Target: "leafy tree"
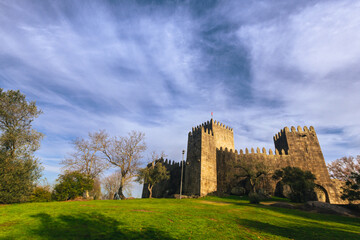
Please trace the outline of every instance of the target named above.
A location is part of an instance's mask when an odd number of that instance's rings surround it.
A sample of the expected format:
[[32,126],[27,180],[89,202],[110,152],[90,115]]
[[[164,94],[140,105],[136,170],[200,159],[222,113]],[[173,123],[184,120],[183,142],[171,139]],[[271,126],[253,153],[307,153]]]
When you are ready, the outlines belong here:
[[144,141],[145,134],[140,132],[132,131],[127,136],[123,137],[118,137],[110,138],[103,142],[103,148],[102,150],[105,156],[105,158],[109,163],[118,168],[121,176],[119,189],[118,190],[118,194],[121,199],[125,199],[124,193],[124,189],[127,182],[135,177],[139,168],[141,157],[142,159],[142,154],[146,149],[146,145]]
[[360,200],[360,171],[358,172],[352,172],[347,181],[346,182],[344,187],[342,187],[343,191],[341,198],[344,200],[347,200],[351,202],[356,200]]
[[239,174],[236,176],[241,179],[245,179],[249,182],[250,186],[250,193],[255,193],[260,190],[259,188],[261,184],[264,189],[264,186],[269,179],[271,175],[270,174],[271,170],[270,167],[263,162],[255,159],[244,159],[239,163],[234,166],[239,169]]
[[35,186],[34,183],[41,175],[41,170],[39,166],[38,162],[32,159],[18,159],[4,158],[0,157],[0,203],[12,203],[23,202],[28,201],[32,193]]
[[351,176],[352,172],[360,172],[360,156],[359,154],[356,158],[356,159],[352,156],[346,157],[346,156],[336,160],[326,165],[329,171],[329,173],[331,178],[340,179],[338,180],[346,181],[350,179],[349,177]]
[[[104,131],[97,131],[99,132],[89,133],[89,139],[77,138],[73,143],[74,148],[74,152],[70,154],[71,155],[60,163],[65,166],[62,168],[66,171],[77,171],[82,173],[88,176],[96,182],[96,179],[100,176],[102,172],[109,168],[109,164],[103,160],[102,154],[102,150],[103,142],[109,137]],[[84,194],[89,197],[88,191]],[[98,183],[93,186],[100,186]],[[91,192],[95,193],[95,189]]]
[[40,178],[41,168],[39,162],[34,156],[34,152],[40,147],[40,142],[43,135],[32,128],[32,123],[34,119],[38,117],[41,112],[37,107],[34,101],[28,102],[24,94],[14,90],[4,91],[0,87],[0,203],[8,203],[23,202],[28,200],[33,191],[35,181]]
[[139,168],[138,174],[137,181],[142,184],[143,183],[147,184],[147,187],[150,193],[149,198],[152,198],[152,190],[155,184],[160,182],[164,180],[168,180],[170,177],[169,171],[166,168],[161,162],[162,159],[163,161],[163,157],[162,156],[159,160],[155,153],[153,153],[153,161],[147,165],[147,167],[140,169]]
[[80,172],[74,171],[76,172],[66,172],[65,174],[58,176],[60,177],[56,180],[59,182],[55,186],[52,195],[54,200],[63,201],[77,198],[83,196],[85,192],[90,190],[93,189],[94,181],[94,180]]
[[316,178],[310,171],[303,171],[299,168],[295,167],[285,167],[280,170],[276,170],[273,176],[273,179],[280,180],[285,184],[289,186],[291,191],[290,196],[290,200],[294,202],[304,202],[313,199],[315,195],[314,191],[315,185],[314,180],[315,182]]

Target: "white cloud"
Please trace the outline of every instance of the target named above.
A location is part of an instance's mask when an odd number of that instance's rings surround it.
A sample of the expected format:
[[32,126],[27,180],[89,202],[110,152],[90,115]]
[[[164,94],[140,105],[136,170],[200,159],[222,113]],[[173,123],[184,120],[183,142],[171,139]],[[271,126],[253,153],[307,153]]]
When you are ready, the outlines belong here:
[[[359,1],[335,1],[331,2],[323,2],[308,6],[286,17],[282,16],[265,22],[242,26],[238,32],[239,40],[249,48],[252,71],[254,78],[252,84],[254,94],[260,99],[279,100],[286,119],[293,118],[297,119],[301,122],[308,122],[323,130],[320,134],[326,134],[326,128],[343,127],[344,131],[340,136],[351,142],[360,143],[360,124],[355,120],[360,118],[360,111],[356,111],[360,103],[360,81],[359,77],[360,53],[360,5]],[[333,150],[339,142],[330,135],[327,140],[323,137],[325,143],[321,143],[325,151],[333,154]],[[335,155],[339,157],[349,151],[341,147],[343,152],[339,151]]]
[[[181,160],[181,149],[186,149],[188,130],[210,118],[210,112],[214,112],[215,118],[234,128],[236,149],[255,147],[273,148],[272,136],[285,126],[315,125],[323,151],[329,160],[348,154],[356,154],[360,145],[360,125],[356,121],[360,116],[360,94],[359,70],[360,57],[360,32],[359,1],[322,1],[316,4],[312,1],[289,1],[223,2],[208,11],[206,16],[193,16],[185,4],[180,4],[170,10],[165,7],[154,8],[127,3],[114,11],[103,2],[82,5],[76,1],[64,12],[63,4],[53,3],[46,5],[23,1],[22,4],[0,2],[0,83],[7,89],[19,89],[36,102],[45,113],[34,122],[35,127],[47,135],[38,154],[46,166],[46,171],[53,179],[59,167],[58,163],[71,149],[70,141],[76,137],[86,137],[88,132],[104,129],[111,135],[123,135],[133,129],[145,132],[149,150],[165,151],[172,160]],[[248,64],[246,60],[250,61],[251,73],[247,80],[246,73],[236,78],[236,67]],[[244,54],[244,45],[250,54],[243,62],[232,66],[233,56]],[[329,129],[340,129],[338,133],[329,132]],[[223,68],[222,61],[226,62],[228,68]],[[239,44],[233,41],[238,38]]]

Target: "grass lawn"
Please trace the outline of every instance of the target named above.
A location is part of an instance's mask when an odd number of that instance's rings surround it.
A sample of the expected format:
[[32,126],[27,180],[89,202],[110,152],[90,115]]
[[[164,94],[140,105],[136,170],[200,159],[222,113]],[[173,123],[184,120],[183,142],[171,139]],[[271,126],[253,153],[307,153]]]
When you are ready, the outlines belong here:
[[360,239],[360,219],[323,214],[318,214],[287,209],[276,208],[263,205],[253,205],[240,198],[228,198],[207,197],[198,199],[140,199],[121,201],[108,200],[102,201],[59,202],[41,203],[32,203],[8,205],[0,205],[0,239],[304,239],[308,240],[317,239]]

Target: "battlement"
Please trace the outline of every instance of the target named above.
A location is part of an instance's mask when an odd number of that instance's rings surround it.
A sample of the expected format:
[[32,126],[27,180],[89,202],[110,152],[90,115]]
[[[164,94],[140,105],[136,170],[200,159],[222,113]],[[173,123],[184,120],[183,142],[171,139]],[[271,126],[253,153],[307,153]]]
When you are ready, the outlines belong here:
[[275,154],[274,153],[272,149],[269,149],[268,152],[264,146],[260,151],[260,149],[258,146],[256,149],[256,153],[253,147],[252,149],[251,147],[250,152],[248,148],[245,148],[245,150],[241,149],[238,152],[237,150],[233,151],[232,149],[228,150],[228,148],[224,148],[220,147],[221,148],[216,150],[227,153],[234,153],[238,155],[247,155],[254,154],[267,155],[289,155],[284,151],[286,150],[282,150],[280,153],[276,148],[275,150]]
[[294,126],[291,126],[291,132],[288,127],[285,127],[282,129],[273,137],[275,141],[279,139],[285,135],[285,133],[311,133],[316,134],[315,130],[313,126],[309,126],[311,127],[309,128],[306,126],[305,125],[302,129],[299,125],[296,129]]
[[[269,169],[274,170],[281,169],[288,166],[295,167],[312,172],[316,177],[316,184],[322,187],[323,193],[327,196],[320,198],[330,202],[336,202],[339,197],[332,185],[318,139],[315,130],[313,126],[307,127],[285,127],[278,132],[274,137],[275,150],[262,147],[240,149],[236,150],[234,146],[234,134],[233,129],[218,121],[212,119],[193,128],[189,133],[187,149],[186,164],[184,164],[183,193],[187,195],[195,195],[204,196],[210,193],[228,194],[232,193],[232,189],[241,185],[246,188],[247,184],[243,181],[239,181],[239,169],[237,165],[242,162],[257,163],[264,163]],[[181,172],[182,162],[176,162],[166,159],[160,159],[170,173],[171,178],[157,186],[153,192],[155,196],[159,197],[170,196],[180,191],[179,186]],[[277,188],[277,183],[270,181],[263,184],[262,188],[272,194],[276,194]],[[147,189],[144,184],[143,196],[146,196]]]
[[[221,127],[230,131],[233,132],[233,128],[231,128],[228,126],[226,126],[226,125],[215,120],[214,123],[214,125]],[[213,121],[213,119],[210,120]]]
[[208,133],[210,135],[214,135],[214,128],[218,128],[219,127],[225,130],[230,130],[228,131],[233,132],[233,128],[231,128],[228,126],[215,120],[215,122],[212,118],[211,120],[203,123],[197,126],[192,128],[192,131],[189,132],[189,136],[193,136],[198,134],[202,132],[201,131]]
[[191,137],[197,135],[202,133],[200,132],[203,132],[213,136],[213,130],[211,128],[207,128],[201,125],[194,128],[193,126],[192,131],[190,131],[188,135],[190,136],[188,137]]
[[181,162],[177,162],[166,159],[165,160],[162,158],[155,161],[157,162],[161,162],[164,166],[168,168],[171,167],[169,168],[175,167],[179,167],[181,166]]

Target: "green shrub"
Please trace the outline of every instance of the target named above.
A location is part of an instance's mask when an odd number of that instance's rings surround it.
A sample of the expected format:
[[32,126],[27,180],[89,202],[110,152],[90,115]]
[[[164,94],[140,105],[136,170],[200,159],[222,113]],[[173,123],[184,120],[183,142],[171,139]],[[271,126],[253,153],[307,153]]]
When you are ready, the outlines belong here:
[[63,175],[59,175],[61,176],[56,180],[59,182],[56,186],[55,184],[54,190],[52,194],[52,198],[53,200],[62,201],[70,200],[79,197],[83,196],[83,195],[85,191],[89,191],[93,189],[94,181],[87,176],[79,172],[75,171],[76,172],[68,172]]
[[48,186],[39,186],[35,187],[34,191],[30,199],[31,202],[47,202],[51,201],[51,194],[50,187]]

